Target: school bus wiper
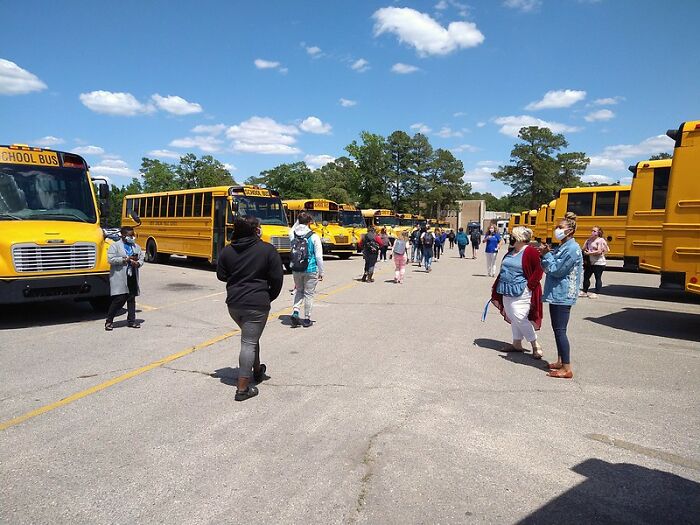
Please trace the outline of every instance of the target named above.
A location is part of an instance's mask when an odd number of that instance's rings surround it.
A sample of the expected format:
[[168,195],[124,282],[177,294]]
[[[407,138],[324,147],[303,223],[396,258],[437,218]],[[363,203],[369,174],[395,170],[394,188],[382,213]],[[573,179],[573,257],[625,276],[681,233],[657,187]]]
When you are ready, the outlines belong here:
[[0,219],[8,218],[11,220],[23,220],[23,218],[19,216],[8,213],[0,213]]
[[56,216],[73,218],[77,219],[81,222],[89,222],[89,221],[75,214],[69,213],[43,213],[42,212],[41,217],[50,216]]

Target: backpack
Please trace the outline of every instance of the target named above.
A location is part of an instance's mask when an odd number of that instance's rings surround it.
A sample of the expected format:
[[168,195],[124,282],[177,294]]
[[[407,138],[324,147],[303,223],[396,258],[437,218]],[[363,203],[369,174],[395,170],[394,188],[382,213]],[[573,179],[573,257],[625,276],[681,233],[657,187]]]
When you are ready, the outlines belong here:
[[433,245],[435,239],[434,235],[430,232],[426,232],[424,235],[422,240],[423,246],[428,246],[428,247]]
[[479,244],[481,239],[481,237],[478,231],[477,230],[473,230],[471,234],[471,240],[473,244]]
[[379,250],[379,245],[377,241],[376,240],[376,236],[371,239],[369,238],[369,234],[366,234],[365,239],[365,248],[368,253],[373,254],[378,252]]
[[309,262],[309,251],[308,240],[313,234],[312,230],[305,235],[301,236],[295,233],[291,244],[290,263],[290,268],[295,272],[304,272],[307,270]]

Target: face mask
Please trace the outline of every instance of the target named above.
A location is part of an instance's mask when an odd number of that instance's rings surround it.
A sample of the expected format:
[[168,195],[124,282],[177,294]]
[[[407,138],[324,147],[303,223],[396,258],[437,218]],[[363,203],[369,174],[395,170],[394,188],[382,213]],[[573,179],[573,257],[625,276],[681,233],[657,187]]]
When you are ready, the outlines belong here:
[[556,228],[554,231],[554,237],[558,240],[560,241],[564,239],[567,235],[566,230],[560,228]]
[[135,240],[136,239],[132,236],[126,236],[123,241],[129,244],[133,244]]

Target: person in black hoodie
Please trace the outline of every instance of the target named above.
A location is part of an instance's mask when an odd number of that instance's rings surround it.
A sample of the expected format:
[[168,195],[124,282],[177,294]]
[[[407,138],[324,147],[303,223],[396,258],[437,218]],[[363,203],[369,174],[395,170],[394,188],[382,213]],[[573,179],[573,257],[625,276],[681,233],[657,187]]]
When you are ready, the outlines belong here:
[[265,378],[266,366],[260,363],[260,346],[259,341],[267,321],[272,302],[279,296],[283,283],[283,272],[281,259],[277,251],[272,245],[262,241],[259,236],[259,220],[252,215],[234,219],[234,231],[231,244],[225,247],[218,258],[217,269],[217,278],[226,283],[227,295],[226,301],[230,315],[241,330],[241,349],[239,359],[239,372],[235,401],[243,401],[258,394],[258,389],[250,383],[251,375],[257,384]]

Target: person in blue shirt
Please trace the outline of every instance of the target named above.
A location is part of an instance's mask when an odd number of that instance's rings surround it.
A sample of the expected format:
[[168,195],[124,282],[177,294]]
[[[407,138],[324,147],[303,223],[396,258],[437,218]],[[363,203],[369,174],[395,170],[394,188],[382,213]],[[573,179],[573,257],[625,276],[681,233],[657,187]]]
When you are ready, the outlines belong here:
[[541,245],[539,249],[542,257],[541,264],[546,276],[543,295],[543,302],[549,303],[549,309],[558,355],[557,361],[548,365],[550,377],[561,378],[573,378],[573,373],[570,362],[570,345],[567,334],[567,329],[571,308],[576,302],[581,282],[583,267],[583,258],[581,248],[573,238],[576,230],[576,215],[568,211],[562,220],[554,231],[554,237],[561,244],[554,251],[546,244]]
[[460,227],[456,236],[456,241],[458,248],[459,254],[459,258],[462,259],[466,258],[465,255],[465,251],[466,247],[469,243],[468,237],[464,231],[463,227]]
[[484,238],[487,272],[488,276],[492,277],[496,277],[496,266],[497,256],[502,240],[494,225],[490,225]]

